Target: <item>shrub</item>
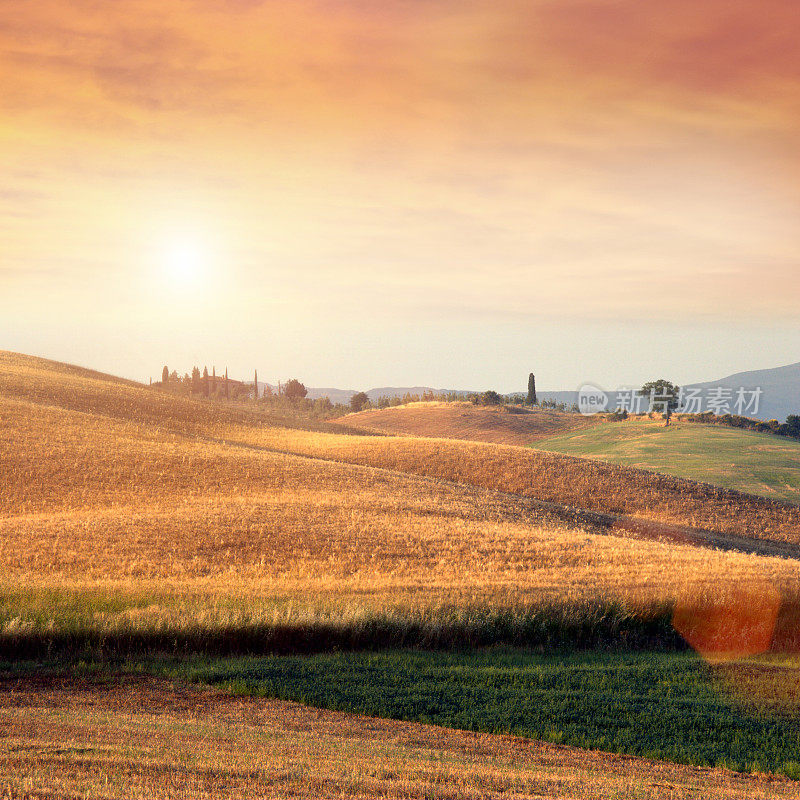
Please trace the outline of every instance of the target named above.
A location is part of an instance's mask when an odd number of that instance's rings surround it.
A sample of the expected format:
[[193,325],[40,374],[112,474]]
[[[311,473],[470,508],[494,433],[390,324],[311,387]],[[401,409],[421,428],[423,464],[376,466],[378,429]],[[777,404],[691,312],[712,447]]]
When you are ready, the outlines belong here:
[[480,395],[480,405],[493,406],[499,405],[503,402],[501,397],[495,390],[488,390]]
[[370,402],[368,395],[362,391],[353,395],[350,400],[350,407],[353,412],[358,412],[367,406]]
[[325,414],[330,412],[333,408],[333,404],[327,396],[316,399],[314,402],[313,407],[315,413],[321,414]]
[[306,387],[296,379],[292,378],[285,384],[283,394],[289,399],[293,401],[299,400],[306,397],[307,393]]

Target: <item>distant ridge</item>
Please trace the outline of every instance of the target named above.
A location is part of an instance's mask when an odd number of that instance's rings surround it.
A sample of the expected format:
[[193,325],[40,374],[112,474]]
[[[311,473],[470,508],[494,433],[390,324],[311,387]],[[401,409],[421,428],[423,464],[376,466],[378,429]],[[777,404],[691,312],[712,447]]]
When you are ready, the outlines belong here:
[[[439,395],[452,393],[466,396],[471,393],[466,390],[437,389],[425,386],[413,386],[409,387],[379,387],[366,390],[368,396],[373,403],[383,396],[388,397],[402,397],[407,394],[420,395],[430,392]],[[353,395],[362,390],[322,387],[307,387],[308,392],[307,397],[312,400],[327,397],[333,403],[348,404]],[[277,384],[259,382],[259,387],[261,392],[268,385],[273,392],[277,391]]]
[[741,387],[751,390],[759,386],[763,391],[757,414],[747,414],[766,420],[775,418],[782,422],[788,414],[800,414],[800,362],[770,369],[741,372],[711,382],[691,384],[692,388],[708,389],[717,386],[735,390]]
[[[740,387],[750,390],[760,386],[763,390],[758,411],[746,415],[766,420],[775,418],[782,422],[789,414],[800,413],[800,362],[788,365],[769,369],[740,372],[712,381],[687,384],[685,388],[706,390],[718,386],[736,391]],[[407,394],[420,395],[425,393],[470,395],[473,391],[460,389],[439,389],[428,386],[389,386],[372,388],[365,392],[374,403],[381,397],[402,397]],[[327,387],[307,387],[310,400],[327,397],[334,403],[347,404],[358,390]],[[553,401],[570,405],[578,401],[578,390],[547,391],[538,391],[539,400]],[[611,410],[617,405],[616,387],[601,387],[607,390]],[[277,385],[258,382],[261,392],[267,384],[273,391],[277,391]],[[521,389],[517,394],[525,394]]]
[[[767,420],[775,418],[782,422],[790,414],[800,414],[800,362],[788,365],[769,369],[739,372],[713,381],[686,384],[684,388],[706,391],[715,387],[730,389],[735,399],[737,389],[753,390],[760,386],[762,392],[757,412],[747,411],[746,416]],[[578,398],[578,391],[543,391],[538,393],[540,399],[553,400],[569,404],[576,403]],[[616,391],[607,391],[609,398],[609,407],[613,409],[617,403]],[[735,413],[733,406],[730,412]],[[600,387],[607,389],[612,387]]]

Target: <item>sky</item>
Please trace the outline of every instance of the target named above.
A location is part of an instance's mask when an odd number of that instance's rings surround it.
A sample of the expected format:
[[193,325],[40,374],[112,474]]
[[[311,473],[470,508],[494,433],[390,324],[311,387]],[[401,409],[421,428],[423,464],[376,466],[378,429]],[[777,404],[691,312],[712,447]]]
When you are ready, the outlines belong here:
[[544,389],[571,389],[588,380],[609,388],[662,376],[684,383],[800,361],[800,25],[794,0],[196,0],[0,0],[0,348],[69,361],[145,381],[167,364],[183,373],[197,363],[274,381],[296,376],[309,385],[348,388],[421,384],[444,388],[524,390],[530,370]]

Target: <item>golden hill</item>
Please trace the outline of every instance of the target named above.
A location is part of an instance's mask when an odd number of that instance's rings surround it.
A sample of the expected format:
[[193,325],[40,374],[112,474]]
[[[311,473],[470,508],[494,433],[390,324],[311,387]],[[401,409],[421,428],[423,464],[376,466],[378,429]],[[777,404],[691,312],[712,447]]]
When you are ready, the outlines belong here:
[[525,445],[535,441],[586,428],[598,424],[599,418],[566,413],[553,410],[500,406],[494,407],[476,406],[468,402],[416,402],[385,409],[374,409],[348,415],[340,420],[342,425],[389,434],[477,441],[516,445]]
[[386,469],[392,471],[461,484],[576,509],[632,517],[641,520],[710,530],[734,536],[800,545],[800,506],[643,470],[521,447],[443,439],[396,437],[346,436],[303,431],[279,431],[273,428],[246,429],[230,427],[217,430],[220,437],[317,458]]
[[796,562],[606,535],[612,527],[562,513],[562,504],[693,524],[716,525],[719,530],[796,541],[798,510],[661,476],[514,447],[443,440],[346,435],[285,429],[252,405],[214,404],[169,395],[138,385],[36,359],[1,354],[0,371],[0,558],[8,590],[3,611],[7,631],[34,625],[57,625],[54,604],[76,605],[70,592],[99,591],[81,624],[104,628],[284,623],[293,619],[360,620],[367,614],[459,604],[484,608],[587,600],[659,601],[767,578],[785,594],[800,576]]
[[[655,573],[682,553],[650,544],[620,546],[616,539],[585,534],[585,526],[566,524],[534,506],[519,503],[503,494],[404,473],[413,440],[384,440],[287,430],[269,425],[253,411],[224,407],[158,394],[151,405],[148,389],[89,378],[89,398],[80,395],[80,378],[53,371],[48,405],[15,396],[17,383],[0,382],[0,450],[5,468],[0,476],[1,545],[6,574],[50,584],[64,581],[91,584],[150,578],[193,580],[229,576],[232,585],[245,576],[263,581],[295,581],[320,588],[338,585],[426,586],[434,591],[470,585],[476,594],[507,585],[521,591],[561,586],[565,576],[558,574],[559,551],[591,549],[594,558],[633,559],[637,573],[651,560]],[[206,436],[124,419],[126,415],[136,419],[174,401],[165,423],[187,408],[193,429],[203,426]],[[352,439],[355,454],[376,463],[361,465],[291,454],[308,441],[331,448],[329,456],[341,458],[341,445]],[[596,564],[577,581],[573,572],[572,588],[629,585],[629,569],[612,578],[612,567]],[[384,449],[368,453],[364,444],[380,440],[395,455],[394,471],[380,469],[389,463]],[[58,407],[66,394],[69,405],[102,402],[103,414]],[[523,578],[531,563],[549,563],[552,570]],[[217,431],[216,419],[227,417],[225,432]],[[235,435],[246,442],[230,443]]]
[[[106,417],[130,423],[140,423],[173,432],[193,435],[206,433],[212,425],[231,424],[247,427],[262,426],[266,424],[290,427],[297,421],[273,417],[247,403],[211,403],[165,392],[128,380],[63,363],[0,350],[0,396],[45,406]],[[348,433],[349,429],[332,424],[324,425],[307,422],[303,427]]]
[[[534,631],[563,623],[568,631],[606,624],[612,635],[631,618],[662,623],[673,606],[689,633],[705,624],[697,609],[741,606],[742,591],[757,609],[764,598],[772,603],[776,642],[794,644],[800,561],[721,551],[650,539],[616,536],[592,514],[566,513],[565,504],[648,519],[717,520],[721,529],[758,536],[757,524],[770,524],[769,534],[790,540],[794,519],[784,507],[734,494],[715,495],[702,486],[621,468],[503,445],[409,437],[366,436],[285,428],[255,405],[200,402],[50,362],[0,353],[0,650],[4,656],[91,653],[279,651],[384,645],[442,646],[522,641]],[[260,796],[267,791],[249,771],[232,784],[229,766],[251,751],[280,770],[280,787],[308,788],[308,797],[329,790],[345,796],[442,792],[452,798],[533,790],[547,797],[573,796],[585,784],[625,796],[678,797],[700,789],[698,796],[792,796],[793,786],[775,777],[765,790],[760,779],[652,763],[609,756],[512,740],[299,709],[284,703],[239,699],[181,687],[176,701],[164,685],[42,685],[39,675],[1,691],[0,719],[21,749],[9,752],[0,768],[3,786],[58,785],[52,796],[67,797],[91,790],[118,768],[147,796],[163,793],[165,780],[194,796]],[[308,769],[296,780],[278,765],[305,752]],[[647,778],[655,768],[671,785],[663,792]],[[443,774],[440,753],[461,755]],[[270,742],[258,744],[253,736],[266,725]],[[518,774],[512,784],[504,777],[512,761]],[[61,755],[85,746],[79,758]],[[352,766],[342,773],[342,752]]]

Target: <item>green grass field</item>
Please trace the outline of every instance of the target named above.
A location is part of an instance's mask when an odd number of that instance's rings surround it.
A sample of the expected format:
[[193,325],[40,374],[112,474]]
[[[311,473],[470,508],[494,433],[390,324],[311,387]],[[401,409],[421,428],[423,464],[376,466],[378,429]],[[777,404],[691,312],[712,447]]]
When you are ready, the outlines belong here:
[[[800,778],[800,718],[795,704],[778,711],[775,702],[793,696],[780,681],[764,678],[778,672],[794,686],[797,669],[782,666],[748,663],[713,668],[693,653],[567,652],[545,655],[523,650],[497,648],[457,653],[410,650],[210,660],[195,658],[180,662],[135,662],[128,667],[219,686],[233,692],[297,701],[319,707],[490,733],[509,733],[565,744],[700,765],[722,766],[743,771],[774,771]],[[747,687],[748,706],[736,699],[730,687]]]
[[535,448],[565,454],[595,458],[617,464],[642,468],[800,504],[800,441],[727,427],[677,421],[666,429],[660,421],[628,420],[608,423],[536,442]]

